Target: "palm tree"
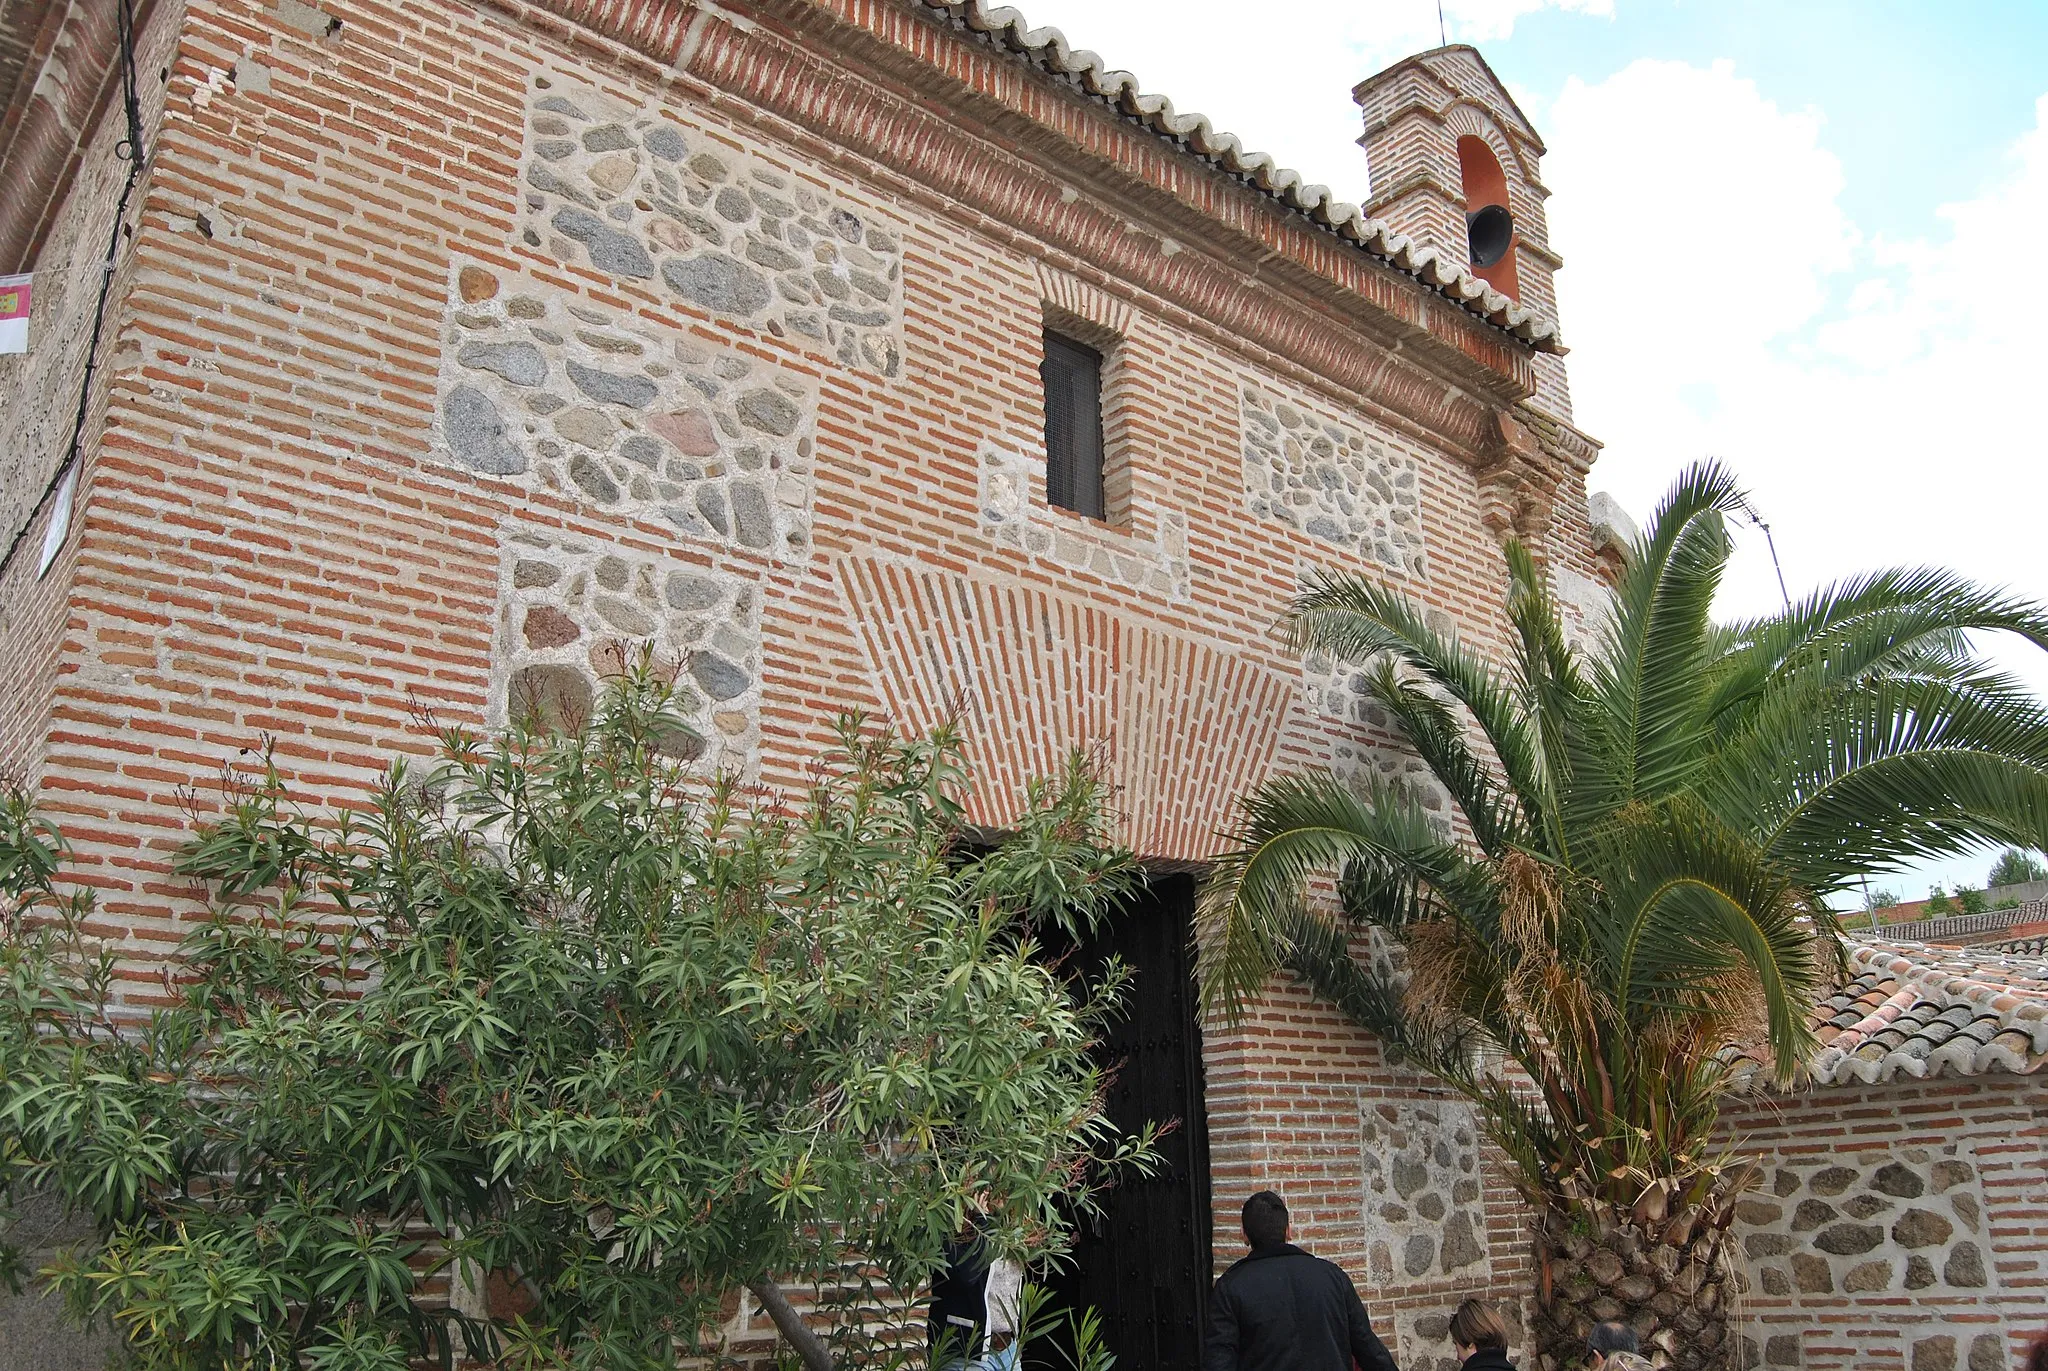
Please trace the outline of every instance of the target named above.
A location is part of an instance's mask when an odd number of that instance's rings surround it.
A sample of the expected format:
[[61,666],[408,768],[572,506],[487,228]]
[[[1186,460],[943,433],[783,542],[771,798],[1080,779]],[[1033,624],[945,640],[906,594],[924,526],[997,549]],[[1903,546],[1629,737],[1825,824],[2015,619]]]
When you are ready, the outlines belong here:
[[[2048,841],[2048,710],[1974,651],[1970,630],[2007,630],[2048,648],[2048,612],[1935,570],[1888,571],[1836,585],[1773,617],[1719,626],[1709,612],[1732,549],[1725,520],[1746,507],[1727,471],[1703,464],[1681,477],[1634,548],[1594,644],[1568,643],[1538,563],[1517,543],[1507,547],[1509,654],[1497,665],[1426,621],[1423,607],[1356,574],[1312,580],[1285,621],[1294,646],[1363,664],[1370,691],[1455,803],[1461,831],[1439,831],[1411,792],[1370,779],[1354,790],[1328,774],[1281,776],[1248,796],[1234,846],[1206,884],[1201,913],[1205,992],[1233,1012],[1259,994],[1271,971],[1285,966],[1401,1054],[1467,1097],[1533,1210],[1538,1271],[1534,1330],[1541,1367],[1575,1365],[1591,1322],[1616,1316],[1636,1323],[1659,1364],[1687,1368],[1729,1365],[1735,1270],[1726,1231],[1747,1171],[1714,1134],[1719,1101],[1747,1069],[1790,1083],[1813,1045],[1806,1011],[1841,963],[1831,901],[1869,870],[2000,841],[2031,850]],[[1405,974],[1356,954],[1355,934],[1377,928],[1405,949]],[[1316,901],[1311,889],[1333,876],[1335,900]]]

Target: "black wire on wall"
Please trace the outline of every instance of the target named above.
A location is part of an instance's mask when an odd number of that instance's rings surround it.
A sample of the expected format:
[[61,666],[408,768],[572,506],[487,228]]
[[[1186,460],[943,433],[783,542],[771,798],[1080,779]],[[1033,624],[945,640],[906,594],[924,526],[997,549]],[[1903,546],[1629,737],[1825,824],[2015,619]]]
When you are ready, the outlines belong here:
[[126,136],[116,147],[116,155],[129,164],[116,212],[105,258],[101,265],[102,278],[67,455],[25,517],[0,561],[0,574],[4,574],[47,504],[77,466],[83,443],[94,379],[98,371],[100,345],[130,202],[147,158],[137,82],[133,0],[116,0]]

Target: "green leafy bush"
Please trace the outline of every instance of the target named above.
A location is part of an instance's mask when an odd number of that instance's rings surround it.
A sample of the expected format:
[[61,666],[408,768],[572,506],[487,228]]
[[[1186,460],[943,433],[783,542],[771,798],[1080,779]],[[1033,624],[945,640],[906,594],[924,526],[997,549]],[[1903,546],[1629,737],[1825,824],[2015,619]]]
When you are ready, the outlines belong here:
[[[91,1221],[96,1238],[50,1275],[78,1312],[111,1319],[145,1369],[313,1366],[328,1371],[393,1371],[464,1345],[513,1367],[653,1368],[703,1346],[726,1293],[749,1286],[815,1366],[831,1355],[790,1316],[781,1284],[853,1285],[870,1310],[881,1289],[917,1292],[972,1209],[996,1249],[1028,1261],[1057,1253],[1105,1168],[1148,1161],[1149,1138],[1119,1138],[1105,1119],[1092,1036],[1119,999],[1120,970],[1090,985],[1035,956],[1034,927],[1103,918],[1139,879],[1132,857],[1108,843],[1101,786],[1079,759],[1032,794],[1010,837],[984,850],[964,845],[959,739],[907,740],[848,719],[794,801],[696,777],[672,753],[682,722],[645,663],[607,694],[586,731],[443,736],[442,760],[421,775],[396,767],[367,812],[315,819],[296,808],[268,769],[186,846],[177,869],[210,892],[210,908],[183,950],[175,1006],[117,1023],[113,958],[92,939],[90,897],[59,892],[63,838],[15,794],[0,828],[0,1185],[53,1188]],[[427,1288],[436,1271],[509,1293],[498,1316],[451,1317]]]

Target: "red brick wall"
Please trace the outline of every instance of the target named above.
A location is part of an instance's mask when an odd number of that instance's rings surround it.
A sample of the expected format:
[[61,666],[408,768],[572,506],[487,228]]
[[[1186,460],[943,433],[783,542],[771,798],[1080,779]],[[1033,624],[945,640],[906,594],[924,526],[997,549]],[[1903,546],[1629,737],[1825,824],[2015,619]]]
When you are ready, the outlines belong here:
[[[1727,1137],[1765,1163],[1761,1181],[1744,1212],[1752,1282],[1745,1309],[1768,1366],[1904,1371],[2010,1365],[1984,1346],[1971,1361],[1972,1345],[1993,1334],[2015,1359],[2032,1338],[2048,1332],[2048,1080],[1997,1073],[1977,1077],[1816,1088],[1748,1103],[1724,1116]],[[1824,1243],[1836,1222],[1861,1222],[1886,1230],[1877,1246],[1836,1256],[1829,1247],[1862,1248],[1862,1241]],[[1899,1226],[1917,1208],[1936,1214],[1938,1243]],[[1863,1215],[1852,1204],[1863,1194],[1888,1207]],[[1796,1205],[1817,1200],[1831,1209],[1801,1219]],[[1892,1181],[1868,1188],[1863,1180],[1895,1165]],[[1956,1263],[1955,1252],[1963,1243],[1978,1248],[1978,1259]],[[1769,1266],[1794,1277],[1787,1284],[1765,1276]],[[1916,1276],[1907,1264],[1922,1253],[1927,1266]],[[1840,1168],[1835,1180],[1813,1184],[1827,1168]],[[1781,1207],[1791,1220],[1760,1222]]]
[[[1478,1200],[1449,1197],[1451,1210],[1469,1213],[1481,1238],[1479,1260],[1452,1264],[1440,1253],[1419,1275],[1411,1275],[1401,1243],[1394,1244],[1391,1272],[1369,1258],[1374,1225],[1369,1210],[1399,1196],[1368,1195],[1368,1168],[1390,1165],[1389,1129],[1366,1130],[1385,1108],[1421,1105],[1457,1117],[1456,1097],[1413,1071],[1388,1066],[1378,1042],[1298,986],[1276,981],[1272,992],[1235,1034],[1212,1022],[1206,1057],[1215,1244],[1219,1268],[1244,1255],[1239,1213],[1243,1200],[1258,1189],[1275,1188],[1289,1201],[1296,1242],[1347,1267],[1363,1294],[1375,1329],[1405,1367],[1436,1367],[1424,1357],[1450,1354],[1441,1339],[1415,1339],[1411,1326],[1418,1317],[1445,1316],[1464,1298],[1475,1296],[1499,1301],[1519,1331],[1534,1275],[1524,1208],[1508,1183],[1505,1160],[1489,1146],[1476,1146]],[[1396,1231],[1442,1235],[1443,1222],[1419,1214]],[[1462,1153],[1453,1129],[1445,1126],[1430,1143],[1445,1142]]]
[[[1426,600],[1472,642],[1499,645],[1501,564],[1480,514],[1474,358],[1500,352],[1499,394],[1527,383],[1519,349],[1447,318],[1444,301],[1333,250],[1262,197],[1146,148],[1142,166],[1084,172],[975,103],[917,138],[967,135],[976,157],[911,165],[909,123],[875,125],[892,143],[837,140],[529,8],[328,1],[313,22],[254,0],[193,0],[184,18],[116,350],[109,421],[73,544],[47,732],[9,716],[8,755],[40,755],[38,785],[101,895],[107,931],[135,952],[128,994],[142,1004],[190,906],[166,866],[188,823],[183,798],[262,745],[309,802],[352,804],[393,759],[427,750],[418,712],[479,724],[503,709],[510,655],[531,645],[512,569],[522,537],[753,589],[761,608],[738,736],[759,736],[759,774],[786,783],[821,744],[830,711],[857,705],[924,726],[958,698],[982,775],[976,811],[992,821],[1069,744],[1108,747],[1135,843],[1147,856],[1195,861],[1216,851],[1231,797],[1274,767],[1328,765],[1335,744],[1373,742],[1366,729],[1328,717],[1270,628],[1302,569],[1345,562],[1328,541],[1248,510],[1239,424],[1245,382],[1297,401],[1415,468],[1427,568],[1376,572]],[[468,316],[509,309],[515,296],[605,319],[612,347],[629,332],[775,374],[806,396],[800,439],[812,454],[804,546],[781,552],[679,532],[647,503],[606,506],[536,474],[487,475],[450,458],[448,402]],[[854,365],[775,318],[738,319],[562,250],[542,221],[527,242],[536,99],[585,89],[829,201],[900,238],[900,366]],[[1520,1228],[1493,1161],[1481,1171],[1484,1257],[1423,1278],[1372,1270],[1366,1191],[1380,1103],[1434,1100],[1327,1010],[1285,990],[1243,1032],[1213,1031],[1208,1048],[1220,1260],[1231,1258],[1235,1207],[1255,1185],[1279,1184],[1298,1208],[1306,1241],[1351,1268],[1383,1312],[1434,1310],[1479,1287],[1519,1295],[1529,1275]],[[1118,452],[1130,480],[1128,521],[1096,529],[1044,508],[1038,359],[1051,270],[1120,302]],[[729,83],[780,81],[809,100],[868,91],[868,53],[816,47],[824,11],[778,2],[743,29],[706,21],[684,65]],[[1110,112],[1035,86],[997,54],[887,7],[846,7],[848,17],[1007,101],[1038,100],[1110,149],[1132,135]],[[1238,238],[1135,183],[1140,170],[1349,282],[1315,291],[1247,274]],[[1005,543],[982,508],[988,471],[1013,458],[1035,481],[1029,519],[1046,547]],[[53,601],[8,580],[0,610],[48,662]],[[953,174],[1012,178],[1008,218],[968,204],[943,179]],[[1568,513],[1552,561],[1590,573],[1591,553]],[[553,420],[508,408],[507,431],[538,453]],[[1097,243],[1063,237],[1082,214],[1127,225]],[[1166,570],[1167,590],[1123,570],[1130,560]],[[1568,472],[1556,500],[1583,503],[1582,481]],[[874,76],[873,100],[918,107]],[[496,293],[468,300],[462,268]],[[1379,342],[1392,331],[1415,345],[1398,357]]]
[[[49,219],[51,224],[32,263],[34,296],[30,351],[0,360],[0,530],[0,664],[0,776],[27,779],[36,772],[46,741],[53,683],[67,629],[67,598],[75,573],[79,529],[93,492],[97,433],[107,414],[110,376],[123,366],[125,299],[133,271],[132,243],[123,247],[108,309],[81,451],[88,460],[75,485],[72,535],[49,570],[38,576],[45,533],[58,512],[53,490],[69,451],[114,216],[129,165],[115,153],[128,131],[119,101],[108,101],[79,156],[79,168]],[[165,81],[160,78],[178,37],[182,8],[170,3],[155,5],[138,43],[139,93],[146,136],[153,136],[165,105]],[[60,84],[76,79],[60,62],[50,78]],[[145,190],[137,188],[128,221],[133,224]],[[24,152],[9,147],[10,175]],[[82,41],[72,34],[59,47],[68,53]]]

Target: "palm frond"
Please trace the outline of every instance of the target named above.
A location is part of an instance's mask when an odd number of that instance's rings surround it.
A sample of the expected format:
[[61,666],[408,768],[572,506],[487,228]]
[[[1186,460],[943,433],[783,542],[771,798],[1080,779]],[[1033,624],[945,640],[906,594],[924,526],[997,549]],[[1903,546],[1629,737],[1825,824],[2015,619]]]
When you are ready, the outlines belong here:
[[[1732,550],[1726,520],[1748,508],[1728,471],[1707,462],[1682,475],[1639,540],[1594,648],[1567,643],[1545,568],[1519,543],[1506,547],[1508,659],[1489,664],[1409,599],[1357,575],[1312,577],[1284,625],[1291,644],[1360,664],[1369,690],[1459,806],[1473,837],[1467,849],[1434,832],[1412,796],[1375,782],[1356,794],[1328,777],[1286,777],[1257,791],[1201,899],[1205,994],[1237,1011],[1281,965],[1473,1101],[1531,1196],[1579,1195],[1632,1204],[1639,1184],[1710,1184],[1714,1117],[1738,1051],[1759,1050],[1786,1081],[1813,1045],[1806,1016],[1843,955],[1825,900],[1858,874],[1991,841],[2048,848],[2048,705],[1984,664],[1972,635],[2001,631],[2048,649],[2048,607],[1932,570],[1886,570],[1817,591],[1785,614],[1716,625],[1710,611]],[[1356,953],[1359,927],[1386,930],[1407,954],[1405,981]],[[1318,912],[1307,896],[1313,881],[1334,878],[1342,915]]]
[[1516,678],[1530,706],[1531,729],[1543,760],[1547,789],[1541,810],[1547,849],[1560,858],[1568,857],[1572,833],[1608,812],[1621,799],[1613,782],[1616,773],[1588,707],[1588,692],[1575,655],[1564,639],[1562,626],[1543,571],[1520,540],[1511,540],[1503,550],[1509,573],[1508,618],[1517,635]]
[[1726,528],[1726,515],[1746,510],[1746,501],[1725,468],[1705,462],[1682,473],[1636,548],[1636,556],[1621,577],[1593,683],[1612,730],[1616,781],[1626,798],[1648,798],[1673,792],[1684,784],[1701,753],[1705,724],[1700,684],[1713,634],[1709,613],[1732,547]]
[[1533,736],[1528,712],[1501,671],[1472,653],[1453,632],[1440,632],[1429,624],[1422,606],[1363,577],[1320,573],[1311,574],[1281,625],[1289,642],[1296,650],[1325,652],[1345,661],[1364,663],[1387,652],[1445,691],[1471,714],[1527,813],[1540,809],[1546,789],[1541,754]]
[[1409,998],[1398,977],[1361,964],[1352,953],[1350,940],[1339,926],[1304,912],[1286,963],[1316,994],[1383,1041],[1399,1062],[1428,1072],[1481,1106],[1476,1113],[1482,1130],[1511,1160],[1516,1177],[1533,1200],[1539,1189],[1526,1181],[1556,1171],[1556,1159],[1570,1150],[1570,1141],[1561,1135],[1554,1114],[1538,1099],[1531,1099],[1501,1067],[1517,1058],[1472,1018],[1420,1020],[1409,1011]]
[[1461,1033],[1432,1032],[1409,1013],[1404,985],[1390,967],[1362,964],[1354,954],[1351,934],[1336,921],[1319,916],[1304,905],[1298,906],[1287,930],[1288,951],[1284,964],[1329,1003],[1344,1011],[1347,1017],[1426,1070],[1442,1074],[1463,1072],[1476,1046]]
[[1766,684],[1786,674],[1829,683],[1854,680],[1869,672],[1929,670],[1940,664],[1958,670],[1976,661],[1966,635],[1971,632],[2007,632],[2048,649],[2048,610],[2035,602],[1978,586],[1937,567],[1882,570],[1828,586],[1802,599],[1787,612],[1728,626],[1736,645],[1720,657],[1706,712],[1728,733],[1766,693]]
[[1708,1008],[1700,996],[1718,979],[1737,966],[1756,976],[1769,1024],[1769,1042],[1779,1079],[1789,1080],[1812,1045],[1806,1014],[1831,970],[1820,949],[1833,924],[1741,833],[1729,829],[1703,806],[1682,800],[1633,806],[1590,845],[1598,863],[1608,917],[1589,920],[1586,929],[1602,947],[1601,965],[1613,1002],[1632,1010],[1664,1015]]
[[1738,817],[1754,831],[1760,849],[1805,887],[1823,894],[1873,870],[1960,854],[1988,840],[2029,848],[2048,842],[2048,708],[2017,683],[1993,673],[1953,680],[1883,680],[1829,688],[1784,689],[1717,758],[1702,798],[1725,816]]
[[1327,773],[1276,777],[1244,799],[1242,825],[1230,835],[1233,847],[1216,861],[1200,895],[1196,920],[1205,1000],[1235,1014],[1258,993],[1268,975],[1287,957],[1304,892],[1312,879],[1338,872],[1379,885],[1447,891],[1459,905],[1485,905],[1490,891],[1489,875],[1454,842],[1438,835],[1413,797],[1371,780],[1359,795]]
[[1436,697],[1403,680],[1392,658],[1383,656],[1365,674],[1369,696],[1386,708],[1418,755],[1459,806],[1481,851],[1496,856],[1509,846],[1526,840],[1530,820],[1516,796],[1498,785],[1493,774],[1469,746],[1461,721]]

